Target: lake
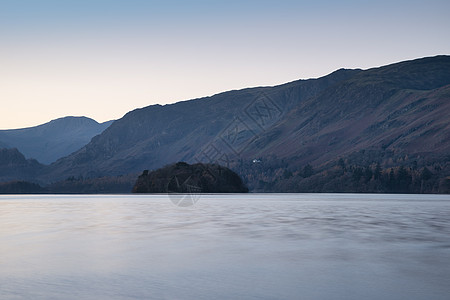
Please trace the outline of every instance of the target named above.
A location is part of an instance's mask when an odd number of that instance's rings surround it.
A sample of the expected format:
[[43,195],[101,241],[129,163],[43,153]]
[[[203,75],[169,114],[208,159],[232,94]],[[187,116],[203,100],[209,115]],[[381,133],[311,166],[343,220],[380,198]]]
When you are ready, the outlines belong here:
[[175,206],[167,195],[0,195],[0,299],[347,299],[450,299],[450,195],[304,194],[247,194],[243,195],[201,195],[194,206],[186,207]]

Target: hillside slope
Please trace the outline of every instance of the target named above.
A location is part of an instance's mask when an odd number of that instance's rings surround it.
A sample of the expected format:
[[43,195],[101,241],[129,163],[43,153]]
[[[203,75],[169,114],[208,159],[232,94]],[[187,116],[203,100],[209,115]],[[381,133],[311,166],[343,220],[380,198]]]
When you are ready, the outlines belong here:
[[285,118],[253,141],[245,155],[249,158],[273,154],[283,158],[297,157],[299,163],[310,163],[318,165],[339,157],[364,149],[390,150],[397,153],[445,155],[450,153],[450,123],[448,115],[450,111],[450,57],[443,56],[409,61],[364,71],[347,80],[324,91],[317,97],[309,99],[301,103],[287,114]]

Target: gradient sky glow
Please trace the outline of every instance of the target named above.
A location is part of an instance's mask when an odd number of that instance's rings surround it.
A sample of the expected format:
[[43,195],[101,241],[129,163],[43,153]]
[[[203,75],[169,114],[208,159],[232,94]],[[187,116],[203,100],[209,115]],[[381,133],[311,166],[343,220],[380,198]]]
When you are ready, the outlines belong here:
[[0,0],[0,129],[27,127],[44,123],[56,118],[71,115],[91,117],[100,122],[121,117],[128,111],[156,103],[164,104],[211,95],[228,90],[255,86],[274,85],[302,78],[320,77],[340,68],[369,68],[404,60],[450,53],[450,1],[384,1],[264,1],[233,1],[73,0]]

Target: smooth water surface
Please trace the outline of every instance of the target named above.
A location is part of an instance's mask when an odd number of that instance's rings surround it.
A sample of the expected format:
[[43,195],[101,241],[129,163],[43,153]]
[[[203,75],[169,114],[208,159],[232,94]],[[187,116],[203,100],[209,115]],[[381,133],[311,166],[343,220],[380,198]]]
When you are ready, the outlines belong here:
[[450,195],[280,194],[249,194],[245,195],[202,195],[194,207],[176,207],[166,195],[128,195],[76,196],[62,195],[0,196],[0,299],[411,299],[450,299]]

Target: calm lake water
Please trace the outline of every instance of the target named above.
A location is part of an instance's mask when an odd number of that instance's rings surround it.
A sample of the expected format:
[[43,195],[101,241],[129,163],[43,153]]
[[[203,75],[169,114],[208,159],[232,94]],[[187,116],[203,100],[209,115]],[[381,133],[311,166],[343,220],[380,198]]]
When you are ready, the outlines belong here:
[[193,207],[177,207],[164,195],[138,195],[78,196],[62,195],[0,196],[0,299],[280,299],[450,299],[450,195],[372,195],[342,194],[249,194],[245,195],[203,195]]

